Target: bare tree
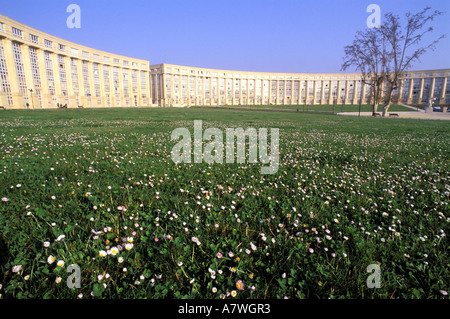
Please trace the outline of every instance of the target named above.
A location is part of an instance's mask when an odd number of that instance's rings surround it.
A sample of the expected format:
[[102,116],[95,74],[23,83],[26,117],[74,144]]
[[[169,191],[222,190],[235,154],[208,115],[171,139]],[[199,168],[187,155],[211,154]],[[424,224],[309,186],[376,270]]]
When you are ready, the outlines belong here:
[[392,61],[389,74],[386,78],[388,89],[386,98],[386,102],[383,109],[383,116],[386,115],[392,102],[392,94],[398,88],[400,79],[411,66],[414,61],[419,61],[421,56],[429,50],[434,51],[438,42],[446,36],[444,34],[427,44],[422,44],[424,36],[433,31],[433,27],[427,25],[437,17],[443,13],[439,11],[429,12],[432,8],[426,7],[420,12],[413,14],[409,12],[406,15],[406,28],[403,30],[400,17],[388,12],[385,16],[385,22],[379,29],[383,37],[389,44],[389,57]]
[[[383,109],[383,116],[385,116],[391,106],[393,93],[399,86],[400,79],[411,66],[414,61],[418,61],[421,56],[429,50],[434,50],[437,43],[446,36],[444,34],[430,43],[422,45],[423,39],[426,34],[432,32],[434,28],[426,26],[436,17],[442,14],[442,12],[436,11],[429,13],[431,7],[427,7],[420,12],[413,14],[409,12],[405,14],[407,23],[404,31],[400,18],[396,15],[389,13],[385,14],[385,22],[378,28],[374,28],[363,31],[358,31],[352,45],[344,47],[344,61],[341,68],[344,71],[351,67],[362,73],[362,82],[370,86],[372,90],[372,98],[373,108],[372,113],[375,114],[381,101],[385,101]],[[383,90],[383,84],[387,84],[387,88],[385,96]]]
[[344,62],[341,68],[344,71],[353,65],[362,75],[361,80],[364,85],[369,85],[371,89],[372,95],[373,108],[372,112],[375,114],[380,101],[382,84],[387,73],[386,65],[385,42],[380,32],[376,29],[370,29],[363,31],[358,31],[352,45],[349,45],[344,48],[345,55]]

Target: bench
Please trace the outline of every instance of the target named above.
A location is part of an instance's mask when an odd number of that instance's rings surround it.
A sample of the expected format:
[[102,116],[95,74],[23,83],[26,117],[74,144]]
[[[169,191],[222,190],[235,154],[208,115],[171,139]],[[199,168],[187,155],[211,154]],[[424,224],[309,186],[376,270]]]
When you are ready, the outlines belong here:
[[0,106],[0,109],[5,110],[5,107],[4,106]]
[[389,117],[399,117],[399,115],[395,113],[391,113],[390,112]]

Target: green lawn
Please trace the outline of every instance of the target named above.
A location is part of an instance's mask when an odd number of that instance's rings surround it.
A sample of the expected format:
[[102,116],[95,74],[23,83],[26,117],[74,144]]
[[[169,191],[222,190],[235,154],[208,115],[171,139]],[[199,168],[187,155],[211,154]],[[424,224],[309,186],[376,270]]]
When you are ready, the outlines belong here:
[[[302,105],[236,105],[218,106],[221,108],[243,108],[256,109],[293,110],[313,112],[329,112],[333,113],[348,112],[372,112],[372,105],[363,104],[360,109],[359,105],[344,105],[340,104],[334,105],[306,105],[300,104]],[[417,111],[417,109],[413,109],[400,105],[392,105],[389,110],[389,112],[402,112],[406,111],[411,112]],[[382,112],[383,107],[382,105],[378,107],[378,112]]]
[[[450,128],[447,121],[345,117],[331,114],[202,108],[115,109],[17,110],[0,111],[0,293],[3,298],[106,298],[115,299],[138,298],[211,298],[241,299],[285,298],[444,298],[449,289],[449,180]],[[203,129],[215,127],[223,131],[229,127],[280,128],[280,167],[275,175],[260,175],[261,163],[227,164],[175,164],[171,159],[173,129],[184,127],[193,132],[193,120],[203,120]],[[80,288],[69,289],[66,284],[70,274],[66,270],[73,263],[81,269]],[[368,288],[369,265],[379,265],[381,288]]]

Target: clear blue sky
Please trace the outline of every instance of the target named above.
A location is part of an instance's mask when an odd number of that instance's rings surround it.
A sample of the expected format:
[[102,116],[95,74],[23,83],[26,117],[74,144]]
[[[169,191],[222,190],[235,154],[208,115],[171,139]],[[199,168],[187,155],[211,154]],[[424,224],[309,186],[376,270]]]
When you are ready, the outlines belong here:
[[[436,51],[427,53],[413,68],[418,69],[450,68],[450,0],[242,0],[47,0],[43,1],[19,0],[0,0],[0,13],[22,23],[64,39],[104,51],[147,60],[153,64],[168,63],[200,67],[247,71],[315,73],[339,72],[342,62],[344,45],[351,44],[357,30],[367,29],[366,21],[369,14],[365,11],[368,5],[374,3],[380,6],[382,15],[387,12],[393,12],[402,16],[408,11],[415,12],[427,6],[447,13],[433,21],[435,29],[432,38],[448,32],[448,37],[441,42]],[[68,5],[73,3],[81,6],[81,29],[69,29],[65,23],[69,15],[66,11]]]

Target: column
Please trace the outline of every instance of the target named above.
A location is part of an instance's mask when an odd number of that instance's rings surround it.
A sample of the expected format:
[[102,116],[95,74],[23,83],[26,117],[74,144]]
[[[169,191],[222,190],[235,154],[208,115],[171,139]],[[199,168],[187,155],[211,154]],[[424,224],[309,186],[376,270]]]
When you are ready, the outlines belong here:
[[321,100],[320,104],[325,104],[325,82],[323,79],[321,82]]
[[329,88],[329,93],[328,100],[328,104],[331,105],[333,104],[333,97],[334,99],[333,94],[334,90],[333,85],[333,80],[331,80],[331,76],[330,75]]
[[205,77],[203,76],[201,77],[202,85],[202,105],[206,105],[206,101],[205,86]]
[[352,104],[355,105],[359,104],[358,96],[358,92],[359,88],[358,87],[358,82],[359,84],[358,80],[355,79],[354,81],[353,92],[353,100]]
[[441,93],[439,101],[439,104],[445,104],[446,92],[447,85],[448,79],[448,78],[449,77],[445,76],[443,81]]
[[434,97],[435,87],[436,78],[434,77],[433,76],[430,89],[429,96],[428,98],[432,98]]
[[426,80],[422,77],[420,80],[420,84],[419,95],[418,103],[417,104],[423,103],[422,102],[423,95],[424,85],[424,80]]
[[174,101],[175,99],[174,82],[174,78],[173,74],[171,74],[169,75],[170,79],[170,98],[169,105],[172,106],[173,106]]
[[247,77],[246,82],[246,87],[247,85],[246,92],[247,92],[246,97],[246,103],[244,104],[249,105],[250,103],[250,82],[249,77]]
[[[216,105],[220,105],[222,101],[222,99],[220,95],[220,77],[218,76],[216,80],[217,82],[217,101]],[[227,93],[226,89],[227,85],[227,81],[224,80],[223,83],[223,94],[225,95],[225,99],[226,99]]]
[[361,83],[361,103],[364,104],[366,103],[366,96],[365,98],[366,92],[366,85],[362,80]]
[[349,80],[345,80],[345,93],[344,104],[348,104],[349,87]]
[[[146,106],[151,106],[152,104],[153,96],[151,86],[151,76],[149,71],[147,70],[144,71],[145,85],[145,91],[147,98],[147,102]],[[189,75],[187,78],[189,79]]]
[[407,104],[412,104],[413,93],[414,87],[414,79],[412,78],[410,78],[409,85],[410,85],[408,94],[407,99]]
[[191,78],[190,73],[188,70],[186,83],[187,97],[186,95],[187,99],[187,106],[191,106],[191,100],[190,89],[191,91],[190,86],[190,80]]
[[309,96],[309,80],[305,80],[305,100],[306,104],[309,104],[310,103]]
[[399,91],[398,95],[399,94],[398,102],[396,103],[400,103],[402,102],[403,88],[404,81],[403,79],[399,79],[399,88],[398,93]]
[[336,100],[336,104],[340,104],[341,102],[341,95],[342,97],[341,92],[342,89],[341,84],[341,80],[339,80],[341,79],[337,80],[337,87]]
[[54,77],[55,87],[55,91],[57,99],[57,103],[64,104],[65,104],[65,99],[63,94],[62,93],[61,83],[60,78],[60,70],[58,58],[58,54],[51,52],[50,54],[51,56],[53,73]]
[[317,88],[317,80],[314,79],[313,82],[313,100],[312,104],[314,105],[316,104]]
[[99,75],[100,89],[100,93],[102,104],[103,107],[107,107],[112,104],[108,105],[107,98],[107,94],[109,94],[110,96],[110,103],[111,103],[111,97],[110,92],[107,93],[105,87],[104,67],[106,67],[106,65],[102,64],[99,63],[98,68]]
[[243,103],[242,85],[242,77],[240,77],[239,82],[239,105],[242,105]]
[[73,85],[72,73],[71,66],[71,61],[69,57],[64,56],[64,62],[66,74],[67,89],[67,93],[69,98],[69,106],[76,107],[77,107]]
[[[45,59],[44,55],[43,50],[36,48],[37,59],[37,63],[39,71],[39,75],[41,82],[41,87],[39,88],[35,88],[34,91],[40,90],[41,97],[42,101],[42,106],[40,107],[44,108],[47,107],[48,103],[46,97],[45,99],[45,95],[48,95],[48,82],[45,67]],[[39,104],[34,104],[37,105]]]
[[234,105],[235,104],[236,94],[236,80],[238,79],[233,77],[231,81],[231,105]]
[[194,105],[198,106],[199,105],[198,96],[198,78],[196,74],[194,77]]
[[[110,92],[111,106],[118,106],[117,103],[115,94],[114,81],[114,71],[113,66],[109,66],[108,64],[109,73],[110,85]],[[160,90],[159,89],[157,85],[157,80],[156,78],[156,84],[155,82],[156,90]],[[159,101],[158,102],[159,104]]]

